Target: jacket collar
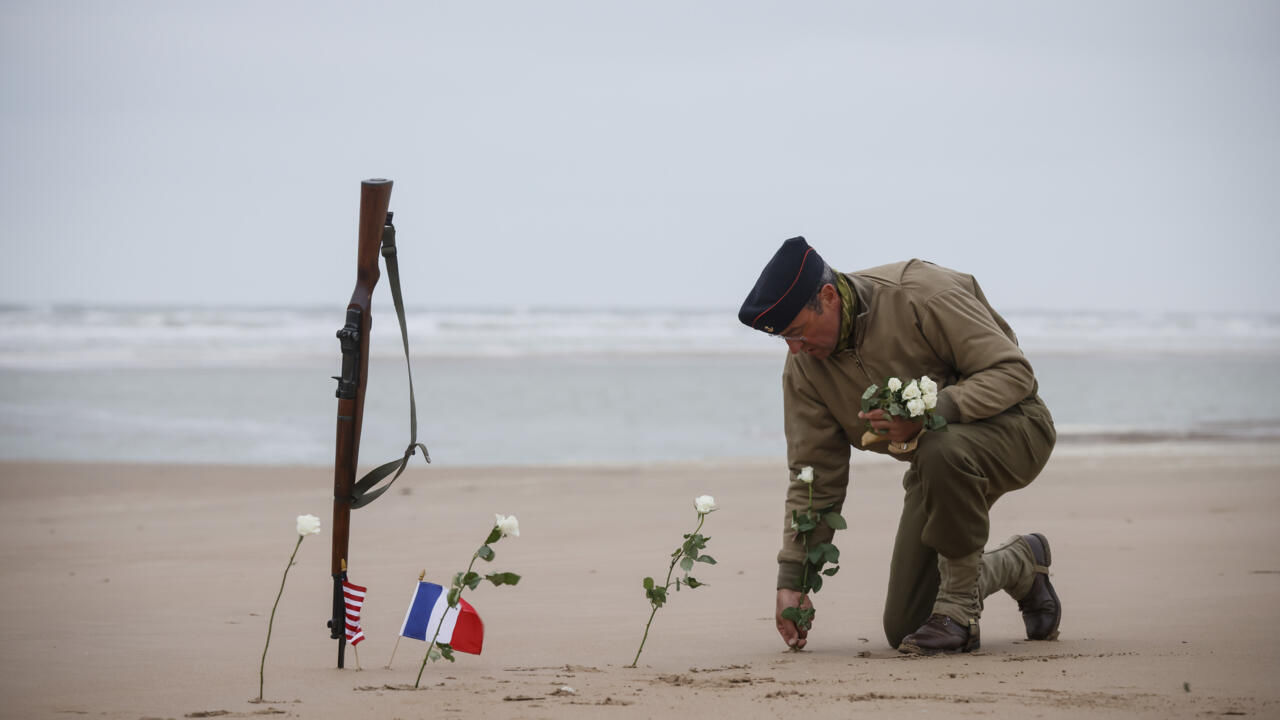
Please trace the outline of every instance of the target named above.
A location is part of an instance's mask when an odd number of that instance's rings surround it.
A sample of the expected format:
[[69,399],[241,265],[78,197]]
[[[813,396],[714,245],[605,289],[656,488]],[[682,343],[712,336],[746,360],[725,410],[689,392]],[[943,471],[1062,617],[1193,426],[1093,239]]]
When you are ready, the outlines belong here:
[[854,320],[860,307],[857,294],[849,281],[849,277],[841,273],[836,273],[836,288],[839,294],[841,302],[841,325],[835,352],[839,353],[854,347],[856,337]]
[[850,334],[846,341],[842,326],[842,339],[838,345],[839,349],[857,350],[865,336],[870,317],[869,312],[872,297],[874,293],[874,285],[865,278],[853,273],[840,275],[847,280],[850,290],[850,313],[852,320]]

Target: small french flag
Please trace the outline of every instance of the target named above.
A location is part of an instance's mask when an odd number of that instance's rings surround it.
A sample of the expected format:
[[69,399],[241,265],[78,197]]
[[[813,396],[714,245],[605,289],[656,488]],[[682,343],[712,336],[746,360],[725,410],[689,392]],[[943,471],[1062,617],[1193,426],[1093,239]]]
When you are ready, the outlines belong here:
[[[446,589],[429,582],[419,581],[400,631],[401,636],[427,641],[435,637],[437,643],[448,644],[454,651],[480,655],[483,643],[483,623],[473,607],[460,597],[457,608],[448,608]],[[437,637],[437,627],[441,628]]]

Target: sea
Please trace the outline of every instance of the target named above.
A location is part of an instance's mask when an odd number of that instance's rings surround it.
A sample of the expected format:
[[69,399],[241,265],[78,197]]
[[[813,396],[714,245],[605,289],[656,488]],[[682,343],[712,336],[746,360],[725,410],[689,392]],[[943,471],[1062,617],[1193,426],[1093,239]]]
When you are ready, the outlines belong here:
[[[361,458],[365,465],[399,457],[410,440],[408,371],[412,369],[420,441],[428,445],[434,464],[452,466],[621,464],[780,458],[785,454],[779,381],[786,351],[783,343],[738,325],[735,309],[410,308],[407,313],[411,359],[407,364],[394,312],[386,302],[375,310]],[[342,364],[335,331],[343,324],[345,305],[330,307],[0,307],[0,460],[297,465],[324,466],[333,463],[336,415],[335,380]],[[1027,311],[1005,312],[1036,372],[1042,396],[1054,414],[1062,447],[1115,443],[1280,442],[1280,314]]]

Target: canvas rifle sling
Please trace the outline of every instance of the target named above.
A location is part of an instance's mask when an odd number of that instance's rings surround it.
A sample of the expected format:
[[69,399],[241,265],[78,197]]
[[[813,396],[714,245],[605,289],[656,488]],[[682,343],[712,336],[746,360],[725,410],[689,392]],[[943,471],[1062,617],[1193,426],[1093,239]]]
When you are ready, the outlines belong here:
[[[426,461],[430,464],[430,455],[425,445],[417,441],[416,403],[414,396],[405,314],[400,286],[395,241],[395,229],[389,214],[388,220],[383,229],[381,251],[387,271],[390,288],[400,327],[408,374],[411,436],[403,457],[385,463],[372,470],[353,485],[351,509],[360,508],[370,503],[388,490],[404,470],[417,448],[421,448]],[[375,488],[389,474],[391,479],[386,484]]]

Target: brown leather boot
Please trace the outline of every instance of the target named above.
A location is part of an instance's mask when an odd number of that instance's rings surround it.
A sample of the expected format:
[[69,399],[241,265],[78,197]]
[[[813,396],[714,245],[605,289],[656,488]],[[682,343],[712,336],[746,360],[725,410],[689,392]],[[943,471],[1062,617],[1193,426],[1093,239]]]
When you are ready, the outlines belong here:
[[1035,559],[1035,576],[1030,591],[1017,602],[1022,613],[1028,640],[1054,640],[1058,638],[1062,613],[1060,601],[1049,578],[1049,566],[1051,562],[1050,548],[1047,540],[1042,534],[1035,533],[1022,536],[1031,549]]
[[903,639],[899,647],[900,652],[908,654],[933,655],[944,653],[971,652],[980,648],[980,633],[976,619],[966,628],[948,616],[935,613],[917,630]]

